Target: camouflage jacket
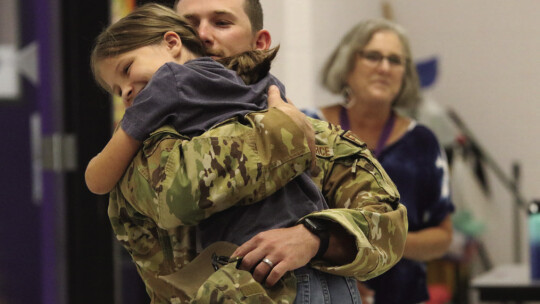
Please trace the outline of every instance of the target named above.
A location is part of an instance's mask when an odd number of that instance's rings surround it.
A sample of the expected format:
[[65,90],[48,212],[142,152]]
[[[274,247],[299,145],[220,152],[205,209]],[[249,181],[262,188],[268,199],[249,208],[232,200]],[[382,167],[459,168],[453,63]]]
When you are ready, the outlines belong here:
[[[188,303],[191,296],[158,278],[178,271],[196,257],[194,225],[199,221],[234,204],[249,204],[268,196],[309,167],[310,155],[303,134],[289,118],[277,109],[246,115],[243,121],[232,119],[217,126],[200,136],[190,139],[179,134],[170,127],[161,127],[147,139],[117,186],[110,194],[109,215],[116,237],[130,253],[146,286],[153,303]],[[356,238],[358,252],[355,260],[348,265],[331,266],[322,261],[313,261],[313,267],[338,275],[353,276],[361,280],[372,278],[386,271],[402,257],[407,229],[406,208],[400,204],[397,189],[363,143],[350,133],[326,122],[311,120],[316,133],[317,169],[313,178],[327,200],[330,209],[307,215],[335,221]]]

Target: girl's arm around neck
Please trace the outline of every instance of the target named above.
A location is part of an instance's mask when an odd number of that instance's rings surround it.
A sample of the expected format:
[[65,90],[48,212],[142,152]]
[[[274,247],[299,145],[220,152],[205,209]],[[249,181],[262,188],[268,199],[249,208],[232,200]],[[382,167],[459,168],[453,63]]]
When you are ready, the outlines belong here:
[[91,160],[88,165],[85,174],[86,184],[90,191],[96,194],[105,194],[111,191],[123,175],[128,166],[141,146],[141,142],[131,137],[120,127],[114,134],[102,151]]

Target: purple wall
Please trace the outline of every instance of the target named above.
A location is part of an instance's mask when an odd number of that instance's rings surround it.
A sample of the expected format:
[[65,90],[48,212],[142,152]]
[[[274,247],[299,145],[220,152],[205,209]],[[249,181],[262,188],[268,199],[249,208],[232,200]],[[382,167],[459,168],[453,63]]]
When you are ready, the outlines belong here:
[[[53,230],[54,212],[51,207],[54,194],[46,191],[54,188],[50,186],[53,179],[45,177],[43,186],[45,199],[35,204],[32,200],[31,156],[29,120],[32,113],[38,111],[44,113],[43,117],[53,117],[47,114],[51,109],[51,96],[49,78],[47,74],[50,68],[47,64],[48,53],[49,29],[48,20],[49,2],[45,0],[35,0],[33,1],[18,1],[20,26],[19,49],[38,39],[40,51],[45,51],[39,57],[41,82],[38,88],[23,79],[22,94],[20,100],[0,101],[0,129],[2,133],[1,141],[4,149],[0,149],[1,168],[0,173],[0,200],[2,215],[0,222],[0,238],[2,245],[0,252],[0,302],[13,304],[24,303],[58,303],[54,285],[54,259],[49,258],[54,254],[54,234]],[[51,130],[52,123],[45,118],[42,127],[44,131]],[[54,295],[42,294],[43,289]],[[42,282],[48,285],[42,287]]]
[[3,147],[0,151],[1,166],[0,175],[0,200],[2,215],[0,222],[0,238],[2,245],[0,252],[0,302],[13,304],[22,303],[39,303],[40,293],[40,258],[39,207],[32,203],[31,192],[31,177],[28,114],[30,110],[28,103],[21,101],[18,105],[8,106],[0,103],[0,129],[2,133],[1,140]]
[[[36,12],[40,12],[36,17],[36,35],[39,46],[39,74],[40,84],[37,99],[37,107],[41,117],[42,136],[49,136],[58,131],[55,127],[55,110],[53,100],[53,90],[54,80],[56,76],[52,74],[60,70],[59,67],[52,67],[50,62],[54,62],[53,56],[61,56],[53,52],[56,35],[60,34],[55,31],[54,22],[59,22],[56,17],[59,7],[55,6],[56,0],[34,0]],[[43,198],[41,204],[41,225],[40,229],[41,239],[41,273],[43,277],[41,284],[42,299],[41,303],[46,304],[62,303],[59,286],[60,282],[57,261],[58,254],[56,245],[57,239],[57,218],[63,218],[63,215],[58,215],[55,206],[62,203],[56,190],[55,180],[55,173],[49,172],[43,172]]]

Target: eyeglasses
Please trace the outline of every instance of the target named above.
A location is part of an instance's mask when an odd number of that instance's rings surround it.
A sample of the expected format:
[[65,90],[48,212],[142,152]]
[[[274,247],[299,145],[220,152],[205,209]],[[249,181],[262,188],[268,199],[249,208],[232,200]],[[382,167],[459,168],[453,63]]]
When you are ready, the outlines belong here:
[[395,67],[401,67],[405,65],[406,59],[401,56],[393,54],[388,56],[384,56],[384,55],[377,51],[358,51],[358,54],[363,58],[364,58],[366,63],[370,66],[374,67],[381,63],[383,59],[386,59],[390,65],[390,66]]

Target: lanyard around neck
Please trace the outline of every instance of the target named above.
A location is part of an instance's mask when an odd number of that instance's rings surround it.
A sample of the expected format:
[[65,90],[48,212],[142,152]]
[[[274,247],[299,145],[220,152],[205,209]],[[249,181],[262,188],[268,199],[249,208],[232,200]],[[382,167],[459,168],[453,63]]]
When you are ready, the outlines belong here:
[[[392,130],[394,126],[396,118],[394,111],[390,111],[390,116],[387,120],[384,126],[381,134],[379,138],[373,155],[377,158],[379,157],[386,143],[390,136]],[[341,107],[339,118],[342,129],[346,130],[350,130],[350,122],[347,111],[345,107]]]

